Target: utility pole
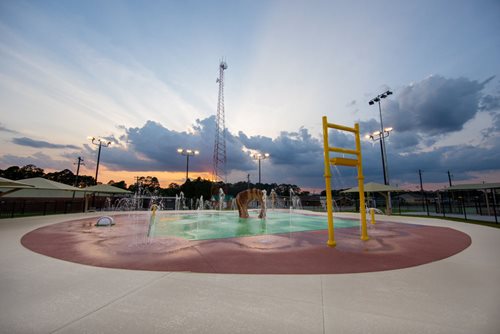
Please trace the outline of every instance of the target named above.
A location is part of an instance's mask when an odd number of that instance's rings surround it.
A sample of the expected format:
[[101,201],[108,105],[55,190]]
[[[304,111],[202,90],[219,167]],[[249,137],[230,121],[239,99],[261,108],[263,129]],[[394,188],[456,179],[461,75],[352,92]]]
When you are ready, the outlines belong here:
[[449,186],[452,187],[452,183],[450,171],[448,169],[447,174],[448,174]]
[[78,158],[77,157],[78,161],[78,162],[74,164],[77,164],[77,168],[76,175],[74,183],[74,185],[76,188],[78,184],[78,180],[80,168],[81,165],[86,165],[82,162],[84,161],[83,158],[79,157]]
[[429,217],[429,212],[428,207],[426,195],[423,188],[422,175],[422,171],[419,169],[420,186],[422,195],[423,195],[423,199],[425,203],[425,206],[423,202],[422,206],[423,204],[423,210],[425,211],[427,208],[427,214]]
[[90,137],[87,138],[90,140],[91,140],[92,144],[98,146],[98,152],[95,177],[95,182],[96,186],[98,184],[97,182],[99,167],[101,151],[102,146],[107,147],[108,147],[112,144],[111,141],[106,140],[102,138]]

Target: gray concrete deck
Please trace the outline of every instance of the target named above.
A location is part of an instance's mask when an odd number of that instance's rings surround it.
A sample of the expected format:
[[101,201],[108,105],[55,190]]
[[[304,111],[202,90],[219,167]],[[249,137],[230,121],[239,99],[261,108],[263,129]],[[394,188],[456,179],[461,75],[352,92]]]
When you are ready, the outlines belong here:
[[[0,220],[0,333],[450,333],[500,333],[500,230],[486,227],[424,218],[385,217],[383,220],[451,227],[469,234],[473,244],[461,253],[437,262],[405,269],[370,273],[325,275],[249,275],[138,271],[101,268],[67,262],[34,253],[22,246],[19,241],[24,234],[38,227],[75,218],[82,215],[53,216]],[[352,217],[352,214],[338,214]]]

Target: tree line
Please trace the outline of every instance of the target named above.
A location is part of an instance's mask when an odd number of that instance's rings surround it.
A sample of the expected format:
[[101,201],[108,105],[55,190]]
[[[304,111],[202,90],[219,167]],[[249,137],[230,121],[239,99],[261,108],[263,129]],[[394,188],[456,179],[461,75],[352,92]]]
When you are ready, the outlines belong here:
[[20,180],[30,178],[41,177],[50,180],[62,183],[73,186],[83,187],[95,185],[95,178],[91,176],[79,175],[77,179],[76,175],[73,172],[67,169],[60,171],[48,173],[45,173],[44,169],[37,167],[33,164],[29,164],[22,167],[16,166],[11,166],[4,170],[0,169],[0,176],[6,178],[13,180]]
[[[210,199],[213,195],[218,196],[220,188],[227,195],[235,197],[241,191],[251,188],[266,189],[268,196],[273,188],[277,195],[282,196],[289,196],[291,188],[296,195],[307,195],[310,193],[302,190],[296,184],[254,183],[243,181],[232,183],[213,182],[199,177],[192,180],[188,179],[184,184],[170,183],[167,188],[162,188],[157,177],[151,176],[141,176],[136,178],[135,182],[128,186],[124,180],[118,181],[111,180],[107,184],[126,190],[144,195],[148,195],[170,197],[177,195],[182,191],[185,197],[192,198],[198,198],[202,196],[206,199]],[[78,177],[71,171],[67,169],[55,172],[45,173],[43,169],[31,164],[22,167],[16,166],[9,167],[4,170],[0,169],[0,176],[6,178],[13,180],[20,180],[28,178],[40,177],[73,186],[82,187],[88,187],[96,184],[94,177],[85,175],[78,175]]]

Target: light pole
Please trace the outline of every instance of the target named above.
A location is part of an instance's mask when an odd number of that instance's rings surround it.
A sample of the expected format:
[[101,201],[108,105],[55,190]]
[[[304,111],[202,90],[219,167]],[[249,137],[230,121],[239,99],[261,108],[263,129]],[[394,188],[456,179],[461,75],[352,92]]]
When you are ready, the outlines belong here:
[[[383,93],[376,96],[376,97],[369,101],[369,105],[373,105],[376,101],[378,103],[380,119],[380,132],[382,135],[385,131],[383,124],[382,114],[381,109],[381,99],[383,99],[393,94],[390,90],[387,90],[387,91]],[[389,185],[388,167],[385,143],[385,136],[381,135],[381,144],[383,155],[383,164],[385,167],[383,173],[384,171],[384,183],[385,185]]]
[[107,147],[111,145],[111,141],[108,141],[104,139],[91,136],[89,136],[88,139],[91,140],[92,144],[96,145],[99,147],[98,150],[98,155],[96,169],[95,180],[96,186],[97,184],[98,173],[99,167],[101,150],[102,146]]
[[200,153],[198,150],[194,150],[188,149],[178,148],[177,151],[180,154],[186,156],[186,182],[188,179],[189,161],[189,157],[192,156],[198,155]]
[[270,155],[269,153],[263,153],[265,154],[259,153],[255,153],[250,156],[255,160],[258,160],[259,166],[259,184],[261,184],[261,160],[269,159]]
[[[382,135],[380,138],[381,141],[382,157],[383,162],[384,182],[385,185],[389,185],[390,181],[389,180],[387,157],[385,143],[385,136],[383,135],[385,130],[383,124],[382,114],[381,109],[381,100],[393,94],[393,91],[388,90],[383,93],[376,96],[376,97],[369,101],[369,105],[373,105],[376,101],[378,103],[380,119],[380,132]],[[391,194],[392,193],[388,192],[388,201],[387,210],[386,214],[392,214],[392,207]]]
[[[387,185],[389,184],[387,176],[385,148],[383,144],[384,139],[389,136],[393,128],[389,127],[390,128],[384,128],[383,131],[376,131],[371,134],[365,136],[374,141],[380,141],[381,155],[382,165],[384,180],[384,184]],[[386,214],[392,214],[392,206],[391,193],[387,192]]]
[[384,147],[382,143],[385,138],[388,137],[393,128],[389,127],[390,128],[385,128],[384,127],[383,132],[377,131],[373,132],[372,134],[366,135],[366,138],[374,141],[378,141],[380,142],[381,154],[382,166],[383,170],[384,182],[385,185],[389,184],[387,179],[386,174],[385,156]]

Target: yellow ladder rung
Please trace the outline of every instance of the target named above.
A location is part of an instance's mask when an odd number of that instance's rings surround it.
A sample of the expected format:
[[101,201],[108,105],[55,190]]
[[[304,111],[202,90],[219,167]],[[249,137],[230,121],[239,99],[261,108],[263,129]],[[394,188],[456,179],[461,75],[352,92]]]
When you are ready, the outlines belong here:
[[331,123],[327,123],[328,128],[333,128],[339,130],[346,131],[354,133],[356,133],[356,129],[354,128],[349,127],[336,124]]
[[331,152],[343,153],[348,154],[357,155],[359,152],[355,150],[349,149],[340,148],[336,147],[330,147],[327,149]]
[[352,159],[344,158],[336,157],[338,158],[334,158],[330,159],[330,162],[334,165],[348,166],[355,167],[358,165],[358,160],[356,159]]

